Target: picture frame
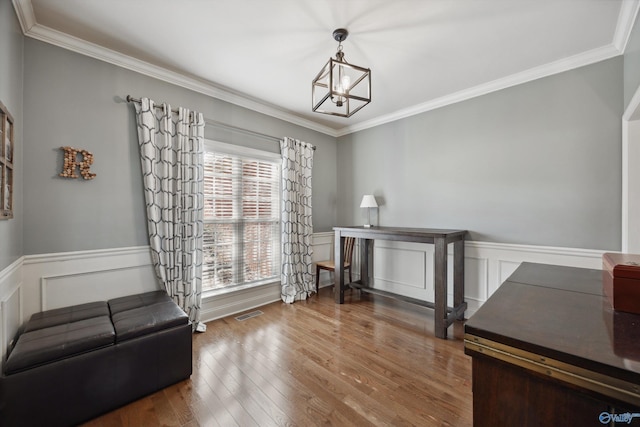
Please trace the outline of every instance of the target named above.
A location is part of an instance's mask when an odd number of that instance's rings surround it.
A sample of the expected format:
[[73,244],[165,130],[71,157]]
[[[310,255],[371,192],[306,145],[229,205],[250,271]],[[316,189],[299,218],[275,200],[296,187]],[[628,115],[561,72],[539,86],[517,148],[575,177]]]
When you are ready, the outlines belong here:
[[15,152],[14,143],[14,119],[4,104],[0,101],[0,220],[9,219],[13,218],[13,197],[14,175],[14,156]]

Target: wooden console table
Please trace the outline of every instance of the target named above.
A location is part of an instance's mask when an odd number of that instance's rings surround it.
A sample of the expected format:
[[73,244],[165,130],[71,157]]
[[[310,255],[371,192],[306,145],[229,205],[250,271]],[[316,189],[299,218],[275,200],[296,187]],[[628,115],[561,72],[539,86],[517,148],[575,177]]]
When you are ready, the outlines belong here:
[[[456,320],[462,320],[467,306],[464,300],[464,242],[466,230],[428,229],[416,228],[380,227],[366,228],[362,226],[352,227],[334,227],[335,235],[335,263],[336,267],[335,278],[335,293],[336,303],[344,304],[344,292],[347,286],[344,282],[344,237],[354,237],[360,239],[360,280],[350,283],[349,286],[371,293],[394,298],[435,309],[435,336],[439,338],[446,338],[448,326]],[[373,283],[369,275],[369,255],[374,239],[435,244],[434,273],[435,301],[430,302],[403,296],[380,290],[370,287]],[[447,301],[447,270],[448,266],[447,247],[450,242],[454,244],[453,281],[454,295],[453,308],[448,308]]]
[[614,311],[602,291],[602,271],[541,264],[523,263],[465,324],[465,353],[472,356],[474,426],[574,426],[623,425],[640,423],[640,315]]

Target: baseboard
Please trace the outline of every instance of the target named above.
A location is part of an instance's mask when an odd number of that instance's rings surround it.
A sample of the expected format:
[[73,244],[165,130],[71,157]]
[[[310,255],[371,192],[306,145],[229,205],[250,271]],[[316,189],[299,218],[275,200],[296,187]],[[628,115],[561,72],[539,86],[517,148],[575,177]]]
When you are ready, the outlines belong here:
[[266,285],[213,296],[204,295],[202,300],[200,317],[202,322],[208,322],[225,317],[233,315],[275,302],[280,301],[281,288],[280,283]]

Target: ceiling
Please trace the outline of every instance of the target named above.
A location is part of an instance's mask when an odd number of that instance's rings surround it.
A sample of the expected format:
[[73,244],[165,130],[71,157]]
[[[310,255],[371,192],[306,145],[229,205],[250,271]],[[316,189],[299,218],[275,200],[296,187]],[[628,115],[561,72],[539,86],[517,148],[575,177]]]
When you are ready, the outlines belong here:
[[[335,136],[342,135],[545,76],[619,55],[623,52],[638,9],[639,0],[239,0],[12,0],[25,35],[100,59]],[[350,118],[335,117],[311,112],[311,81],[337,49],[337,43],[332,36],[333,29],[347,28],[350,36],[343,42],[345,57],[349,63],[372,69],[372,102]]]

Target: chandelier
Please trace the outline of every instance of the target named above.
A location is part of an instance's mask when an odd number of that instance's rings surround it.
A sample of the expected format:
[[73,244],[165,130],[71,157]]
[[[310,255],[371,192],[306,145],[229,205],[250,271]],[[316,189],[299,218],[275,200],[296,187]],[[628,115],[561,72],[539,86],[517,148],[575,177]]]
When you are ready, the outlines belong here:
[[333,38],[338,42],[338,46],[335,58],[331,58],[313,80],[312,85],[312,111],[336,116],[349,117],[357,112],[371,101],[371,70],[350,64],[345,60],[342,43],[348,37],[348,31],[344,29],[336,29],[333,33]]

